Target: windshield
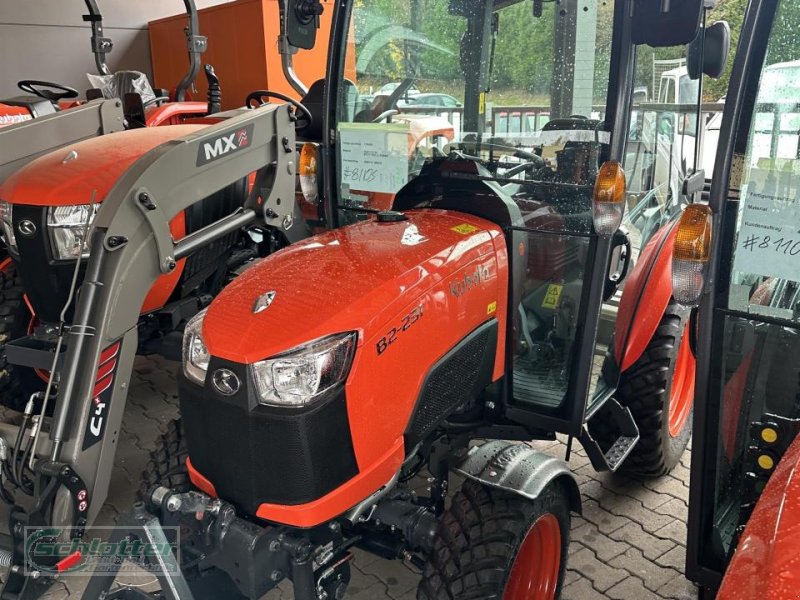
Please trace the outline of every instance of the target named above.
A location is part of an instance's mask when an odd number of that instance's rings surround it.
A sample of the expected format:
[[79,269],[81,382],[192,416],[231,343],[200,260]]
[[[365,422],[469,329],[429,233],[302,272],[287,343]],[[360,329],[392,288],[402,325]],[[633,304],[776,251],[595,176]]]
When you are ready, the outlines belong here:
[[598,146],[609,139],[602,129],[608,87],[613,1],[591,3],[577,9],[546,2],[539,17],[530,2],[504,3],[505,8],[494,11],[494,3],[483,0],[362,0],[354,5],[347,48],[345,90],[339,100],[339,173],[340,201],[347,205],[373,209],[390,209],[395,192],[419,173],[426,160],[458,151],[481,159],[493,175],[531,180],[532,155],[541,156],[551,173],[575,184],[575,173],[590,164],[587,173],[580,172],[581,183],[591,182],[597,169]]

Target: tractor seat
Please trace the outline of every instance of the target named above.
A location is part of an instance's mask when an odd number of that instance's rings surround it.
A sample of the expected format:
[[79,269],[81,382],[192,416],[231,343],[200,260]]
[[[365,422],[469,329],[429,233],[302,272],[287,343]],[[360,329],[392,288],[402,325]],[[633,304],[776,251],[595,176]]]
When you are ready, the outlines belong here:
[[147,77],[144,73],[137,71],[119,71],[109,75],[98,76],[90,74],[88,75],[91,85],[102,92],[102,97],[109,99],[117,98],[124,101],[126,94],[138,94],[141,98],[143,103],[146,104],[156,98],[156,94]]

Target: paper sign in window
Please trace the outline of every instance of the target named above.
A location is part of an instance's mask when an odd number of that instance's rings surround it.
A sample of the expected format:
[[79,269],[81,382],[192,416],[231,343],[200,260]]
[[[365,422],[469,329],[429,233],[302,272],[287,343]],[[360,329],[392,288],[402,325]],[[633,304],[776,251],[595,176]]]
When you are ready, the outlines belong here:
[[340,165],[340,173],[341,183],[347,185],[353,190],[384,193],[396,193],[408,180],[409,156],[409,130],[407,125],[398,124],[343,123],[339,125]]
[[744,207],[741,213],[741,223],[736,244],[734,266],[735,271],[796,281],[800,281],[800,209],[797,198],[797,190],[800,183],[800,162],[789,159],[760,159],[757,167],[752,168],[749,181],[743,194]]

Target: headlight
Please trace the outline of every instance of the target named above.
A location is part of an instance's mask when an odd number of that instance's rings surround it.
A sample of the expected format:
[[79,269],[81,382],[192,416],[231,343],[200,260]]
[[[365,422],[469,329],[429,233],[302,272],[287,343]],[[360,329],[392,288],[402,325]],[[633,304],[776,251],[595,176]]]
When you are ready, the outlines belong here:
[[13,205],[5,201],[0,201],[0,227],[6,243],[11,251],[18,254],[16,241],[13,226],[12,215]]
[[250,366],[251,375],[254,382],[260,403],[277,406],[305,406],[347,378],[352,363],[357,337],[356,332],[342,334],[325,337],[300,346],[278,356],[258,362]]
[[[55,259],[65,260],[78,258],[84,243],[84,234],[87,230],[87,220],[91,226],[100,205],[95,204],[94,206],[84,205],[49,207],[47,214],[47,224]],[[88,257],[89,252],[86,248],[82,254],[83,258]]]
[[183,339],[183,367],[184,375],[191,381],[200,385],[204,383],[209,364],[210,356],[202,337],[202,328],[203,322],[207,309],[204,309],[192,318],[185,327]]

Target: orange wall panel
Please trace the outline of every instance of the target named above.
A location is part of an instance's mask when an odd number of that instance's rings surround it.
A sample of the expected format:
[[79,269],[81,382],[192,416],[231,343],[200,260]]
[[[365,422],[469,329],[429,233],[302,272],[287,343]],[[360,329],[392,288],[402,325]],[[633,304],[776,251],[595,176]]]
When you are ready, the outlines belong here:
[[[208,37],[208,49],[202,56],[202,61],[214,66],[222,87],[223,109],[230,109],[242,106],[247,95],[256,89],[268,89],[298,97],[284,77],[278,52],[279,18],[278,0],[237,0],[199,11],[200,34]],[[153,21],[149,25],[154,85],[173,90],[188,69],[188,54],[184,30],[188,21],[184,14]],[[324,77],[334,2],[330,0],[323,0],[324,10],[315,48],[309,51],[301,50],[294,57],[295,70],[306,86]],[[207,87],[202,69],[195,82],[196,93],[191,94],[195,100],[205,100]]]

